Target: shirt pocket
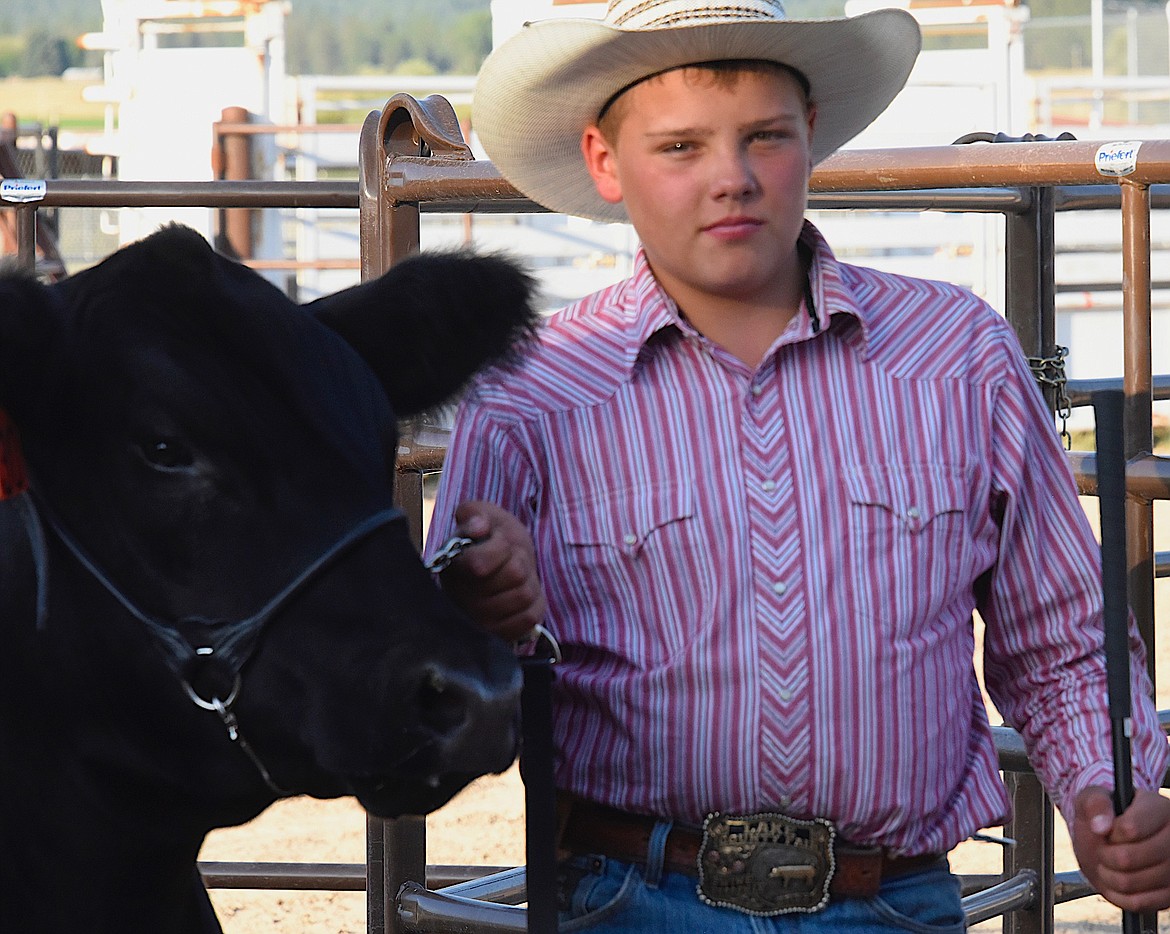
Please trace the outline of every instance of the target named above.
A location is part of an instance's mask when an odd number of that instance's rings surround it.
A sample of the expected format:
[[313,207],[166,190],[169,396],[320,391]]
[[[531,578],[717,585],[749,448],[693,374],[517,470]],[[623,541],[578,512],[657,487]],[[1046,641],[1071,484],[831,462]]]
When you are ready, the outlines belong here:
[[591,646],[639,670],[659,666],[684,651],[702,628],[702,621],[710,616],[711,574],[699,557],[704,551],[697,526],[692,488],[684,485],[660,484],[628,487],[565,502],[559,514],[564,569],[550,598],[564,617],[553,621],[562,644]]
[[924,531],[936,518],[949,513],[963,513],[966,507],[965,474],[961,467],[944,465],[882,465],[878,466],[860,466],[849,469],[846,474],[846,484],[851,504],[861,507],[872,507],[879,510],[872,518],[892,520],[895,528],[900,527],[912,534]]
[[901,636],[915,635],[931,625],[960,593],[971,593],[971,537],[967,521],[967,471],[956,465],[910,464],[853,467],[844,474],[849,512],[849,562],[854,609],[860,619],[871,619]]
[[561,514],[565,543],[585,550],[598,549],[597,557],[604,561],[637,557],[657,539],[669,538],[674,525],[693,516],[692,490],[687,486],[660,484],[626,488],[607,492],[602,495],[567,502]]

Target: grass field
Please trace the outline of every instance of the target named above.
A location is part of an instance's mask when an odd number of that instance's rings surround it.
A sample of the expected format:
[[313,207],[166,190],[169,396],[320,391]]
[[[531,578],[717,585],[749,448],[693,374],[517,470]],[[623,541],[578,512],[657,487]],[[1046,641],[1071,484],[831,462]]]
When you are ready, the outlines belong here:
[[39,123],[46,127],[57,126],[63,130],[92,131],[102,129],[105,105],[82,100],[82,89],[96,82],[52,77],[29,78],[0,78],[0,113],[13,112],[22,125]]

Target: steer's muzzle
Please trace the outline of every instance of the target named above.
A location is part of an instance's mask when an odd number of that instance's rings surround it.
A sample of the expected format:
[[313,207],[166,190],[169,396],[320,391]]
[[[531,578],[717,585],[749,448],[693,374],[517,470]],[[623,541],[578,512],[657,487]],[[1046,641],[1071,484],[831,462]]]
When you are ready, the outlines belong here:
[[460,669],[450,670],[437,665],[426,665],[422,671],[415,694],[419,730],[433,750],[439,766],[472,773],[498,772],[507,768],[515,757],[518,747],[519,702],[521,685],[520,669],[513,662],[510,666],[498,665],[488,679]]
[[438,808],[465,785],[481,775],[502,772],[511,765],[519,749],[519,704],[522,681],[520,667],[501,643],[471,666],[429,661],[421,664],[411,677],[413,687],[401,695],[394,718],[407,725],[401,737],[401,746],[392,752],[396,762],[384,775],[351,779],[354,794],[367,810],[379,816],[391,817],[409,813],[422,815]]

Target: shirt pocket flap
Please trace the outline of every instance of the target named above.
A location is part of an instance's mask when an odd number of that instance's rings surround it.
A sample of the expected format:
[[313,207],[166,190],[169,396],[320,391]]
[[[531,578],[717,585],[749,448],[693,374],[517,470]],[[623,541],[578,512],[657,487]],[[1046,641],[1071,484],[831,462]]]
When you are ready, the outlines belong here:
[[572,545],[587,546],[609,546],[628,553],[637,552],[655,531],[693,515],[693,495],[690,487],[677,485],[656,485],[625,488],[607,492],[603,495],[570,501],[565,504],[561,517],[566,542]]
[[964,469],[951,465],[883,465],[855,467],[847,470],[845,477],[849,498],[855,504],[884,508],[910,531],[919,531],[940,515],[951,512],[964,512],[966,504],[966,483]]

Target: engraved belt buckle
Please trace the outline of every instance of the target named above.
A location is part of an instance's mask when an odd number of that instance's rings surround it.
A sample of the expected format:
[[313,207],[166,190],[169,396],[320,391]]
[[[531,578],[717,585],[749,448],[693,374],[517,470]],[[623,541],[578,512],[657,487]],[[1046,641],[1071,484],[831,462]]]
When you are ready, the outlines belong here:
[[710,814],[705,821],[698,861],[698,897],[705,903],[763,917],[792,913],[814,913],[828,904],[830,883],[835,869],[833,848],[836,832],[832,823],[824,819],[800,820],[776,813],[766,812],[748,815]]

